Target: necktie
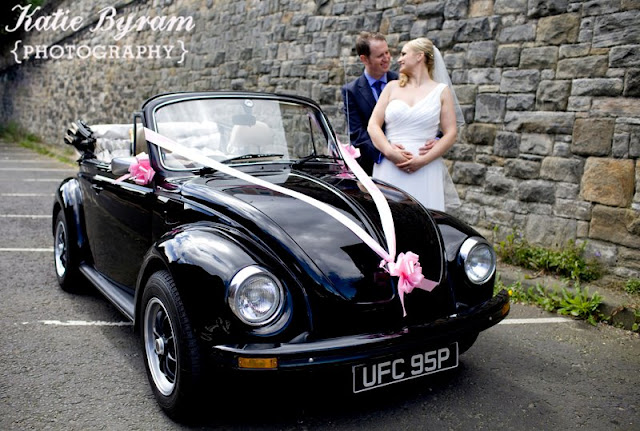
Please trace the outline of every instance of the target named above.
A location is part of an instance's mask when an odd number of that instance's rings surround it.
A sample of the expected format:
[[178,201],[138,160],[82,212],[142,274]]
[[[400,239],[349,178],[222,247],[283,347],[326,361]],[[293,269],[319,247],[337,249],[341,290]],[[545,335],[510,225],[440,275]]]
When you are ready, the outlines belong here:
[[378,80],[379,81],[375,81],[372,86],[373,87],[375,92],[376,98],[377,99],[381,93],[382,89],[383,82]]

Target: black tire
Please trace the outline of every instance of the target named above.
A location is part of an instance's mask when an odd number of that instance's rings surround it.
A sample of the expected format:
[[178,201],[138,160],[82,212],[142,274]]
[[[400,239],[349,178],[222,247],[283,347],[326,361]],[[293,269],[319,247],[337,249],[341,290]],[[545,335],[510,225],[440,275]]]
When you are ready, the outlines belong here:
[[81,274],[79,270],[80,256],[80,252],[77,247],[76,234],[75,230],[67,222],[64,211],[60,210],[57,214],[53,231],[54,239],[54,267],[59,285],[65,291],[74,293],[79,291],[81,286]]
[[194,412],[198,404],[201,390],[202,360],[199,347],[183,304],[171,275],[166,271],[158,271],[151,276],[147,282],[142,297],[140,329],[144,360],[148,378],[157,401],[166,414],[175,419],[185,420],[189,414]]

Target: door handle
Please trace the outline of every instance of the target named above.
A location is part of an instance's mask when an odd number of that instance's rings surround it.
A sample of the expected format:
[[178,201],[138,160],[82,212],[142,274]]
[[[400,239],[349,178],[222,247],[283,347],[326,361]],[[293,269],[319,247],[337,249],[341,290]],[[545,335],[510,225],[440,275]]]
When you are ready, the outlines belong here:
[[97,193],[99,193],[104,190],[104,188],[98,185],[94,184],[90,187]]

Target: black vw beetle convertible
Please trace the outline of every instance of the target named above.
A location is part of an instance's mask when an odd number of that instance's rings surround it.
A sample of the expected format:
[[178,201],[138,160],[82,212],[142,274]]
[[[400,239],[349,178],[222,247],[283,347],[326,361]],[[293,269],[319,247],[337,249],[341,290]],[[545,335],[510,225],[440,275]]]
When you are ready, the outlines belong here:
[[[79,151],[79,173],[59,186],[53,208],[54,259],[58,282],[65,291],[78,291],[88,280],[132,322],[139,333],[148,377],[159,404],[170,416],[181,417],[207,388],[205,376],[271,376],[319,370],[339,376],[356,393],[457,367],[459,355],[472,345],[480,332],[500,322],[509,312],[509,296],[504,290],[493,296],[496,264],[493,247],[469,226],[445,213],[426,209],[402,191],[377,181],[394,221],[397,251],[414,253],[420,261],[422,276],[436,287],[431,290],[417,289],[400,294],[400,278],[391,274],[378,255],[354,230],[313,203],[318,201],[351,222],[384,247],[388,243],[379,207],[358,178],[345,165],[335,134],[319,106],[307,98],[247,92],[166,93],[147,100],[130,124],[87,125],[79,120],[68,130],[65,140]],[[216,165],[187,155],[194,153]],[[298,196],[309,196],[311,204]]]

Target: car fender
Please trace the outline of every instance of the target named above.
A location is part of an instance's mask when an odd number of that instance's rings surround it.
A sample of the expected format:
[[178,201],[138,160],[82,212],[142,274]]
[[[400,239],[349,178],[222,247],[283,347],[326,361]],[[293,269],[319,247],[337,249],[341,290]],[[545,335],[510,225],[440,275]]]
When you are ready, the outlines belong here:
[[[242,268],[253,265],[258,265],[272,272],[286,287],[292,307],[307,306],[309,305],[293,305],[298,302],[306,303],[302,290],[284,265],[270,253],[241,234],[226,227],[207,222],[198,222],[174,229],[161,237],[150,249],[146,255],[139,273],[135,297],[136,309],[136,327],[142,314],[142,292],[149,277],[158,270],[167,270],[173,278],[196,332],[203,341],[220,340],[239,332],[247,332],[247,328],[239,326],[227,305],[227,289],[232,278]],[[303,322],[298,322],[298,326],[305,326]]]
[[79,183],[76,178],[66,178],[60,185],[56,191],[53,211],[52,226],[52,230],[55,231],[55,216],[58,211],[63,211],[68,224],[74,223],[68,228],[74,228],[75,236],[78,250],[82,250],[88,247],[84,221],[83,204],[82,195]]

